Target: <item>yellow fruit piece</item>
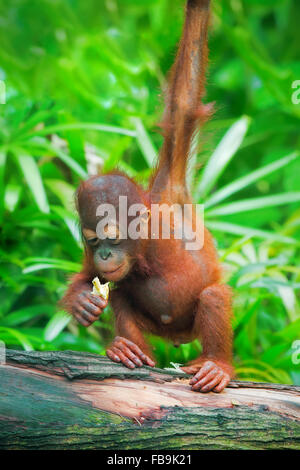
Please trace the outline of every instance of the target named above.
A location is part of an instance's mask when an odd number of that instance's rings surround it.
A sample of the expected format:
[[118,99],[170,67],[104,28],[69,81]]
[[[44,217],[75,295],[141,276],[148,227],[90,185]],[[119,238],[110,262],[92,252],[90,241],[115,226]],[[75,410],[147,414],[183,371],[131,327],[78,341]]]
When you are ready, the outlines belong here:
[[108,299],[109,295],[109,282],[105,283],[106,284],[101,284],[99,278],[97,277],[93,279],[92,284],[93,282],[93,287],[92,294],[97,295],[101,297],[106,300]]

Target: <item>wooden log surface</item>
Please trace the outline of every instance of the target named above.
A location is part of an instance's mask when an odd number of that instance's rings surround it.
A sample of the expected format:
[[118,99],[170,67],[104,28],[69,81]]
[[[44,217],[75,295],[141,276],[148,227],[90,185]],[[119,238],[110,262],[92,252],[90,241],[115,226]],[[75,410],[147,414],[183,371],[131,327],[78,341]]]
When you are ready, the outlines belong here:
[[99,355],[67,351],[61,352],[30,352],[7,350],[5,364],[0,365],[0,449],[159,449],[163,450],[178,449],[300,449],[300,387],[284,385],[234,381],[220,395],[212,392],[205,394],[191,391],[187,375],[182,372],[146,367],[130,370]]

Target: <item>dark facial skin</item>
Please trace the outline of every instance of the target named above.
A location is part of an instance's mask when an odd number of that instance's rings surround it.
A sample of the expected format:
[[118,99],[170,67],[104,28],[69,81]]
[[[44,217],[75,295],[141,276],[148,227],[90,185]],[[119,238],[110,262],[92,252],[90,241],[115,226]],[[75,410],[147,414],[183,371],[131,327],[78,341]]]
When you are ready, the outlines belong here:
[[118,221],[118,193],[115,188],[120,188],[122,194],[128,197],[128,204],[140,201],[140,196],[134,185],[127,178],[116,176],[98,177],[92,181],[77,194],[77,207],[81,222],[82,232],[87,251],[87,275],[79,274],[75,275],[76,280],[70,287],[64,303],[68,311],[84,326],[88,326],[97,320],[107,305],[107,301],[91,293],[91,280],[97,275],[103,280],[117,282],[125,278],[129,273],[135,261],[139,246],[139,242],[121,237],[117,223],[108,227],[98,236],[96,232],[100,217],[96,216],[98,205],[105,203],[112,204],[116,209],[116,216]]
[[[127,239],[127,234],[120,235],[118,224],[119,216],[119,194],[127,198],[128,208],[132,203],[142,202],[140,194],[135,184],[123,176],[115,175],[106,175],[90,180],[89,185],[83,186],[82,191],[78,193],[77,204],[85,243],[92,255],[95,267],[100,276],[109,281],[119,281],[125,277],[129,272],[134,263],[136,255],[139,249],[139,241]],[[103,204],[109,204],[115,208],[116,221],[104,228],[106,231],[98,236],[96,232],[97,226],[101,220],[101,217],[96,215],[98,207]]]
[[132,261],[127,251],[128,247],[128,243],[118,237],[112,237],[108,235],[105,239],[99,239],[95,231],[88,229],[83,229],[83,232],[86,244],[91,249],[95,266],[100,276],[109,281],[119,281],[125,277],[131,269]]

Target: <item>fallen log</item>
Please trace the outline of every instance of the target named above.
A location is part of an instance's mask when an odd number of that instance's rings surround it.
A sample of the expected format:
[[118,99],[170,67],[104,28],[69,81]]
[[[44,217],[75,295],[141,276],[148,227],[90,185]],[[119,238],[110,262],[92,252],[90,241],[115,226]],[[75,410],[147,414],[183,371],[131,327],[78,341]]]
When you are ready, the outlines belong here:
[[192,392],[188,383],[188,376],[182,372],[146,367],[130,370],[101,356],[68,351],[60,352],[30,352],[6,350],[6,363],[0,365],[0,449],[153,449],[157,450],[210,449],[300,449],[300,387],[286,385],[232,381],[222,394]]

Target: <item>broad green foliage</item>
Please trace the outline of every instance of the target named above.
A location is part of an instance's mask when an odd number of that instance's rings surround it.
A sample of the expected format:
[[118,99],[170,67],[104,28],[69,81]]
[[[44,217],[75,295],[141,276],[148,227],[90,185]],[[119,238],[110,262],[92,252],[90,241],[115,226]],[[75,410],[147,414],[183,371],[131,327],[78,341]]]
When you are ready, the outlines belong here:
[[[0,1],[0,79],[5,81],[6,104],[0,104],[0,337],[9,347],[29,349],[74,349],[102,354],[113,333],[112,318],[109,307],[97,323],[85,330],[56,306],[66,287],[67,277],[80,268],[82,248],[73,197],[78,182],[87,176],[90,166],[95,164],[108,170],[117,166],[144,184],[151,173],[161,141],[161,135],[155,131],[161,115],[162,103],[158,91],[165,86],[166,76],[173,59],[182,24],[182,0],[112,0],[76,2],[70,0]],[[206,102],[216,102],[214,117],[194,139],[188,180],[196,202],[205,204],[206,224],[214,234],[224,269],[224,277],[234,291],[235,364],[238,376],[245,379],[300,384],[300,366],[295,348],[300,337],[300,308],[299,304],[300,266],[300,157],[300,105],[292,103],[293,81],[300,80],[299,29],[300,3],[296,0],[224,0],[215,2],[210,39],[210,63]],[[195,357],[201,349],[197,341],[177,349],[158,338],[151,338],[160,366],[170,367],[170,362],[181,363]]]

